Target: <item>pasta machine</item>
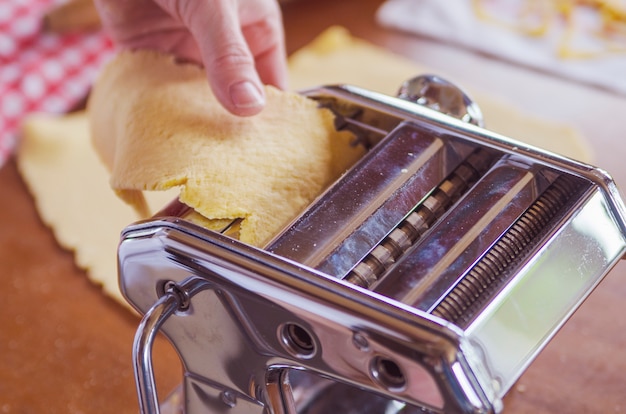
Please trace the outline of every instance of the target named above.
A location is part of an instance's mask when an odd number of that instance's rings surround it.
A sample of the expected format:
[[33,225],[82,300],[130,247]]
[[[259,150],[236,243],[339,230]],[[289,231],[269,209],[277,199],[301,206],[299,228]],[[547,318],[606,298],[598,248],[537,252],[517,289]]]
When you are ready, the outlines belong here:
[[[368,153],[334,183],[262,250],[237,241],[235,222],[218,233],[193,223],[190,209],[176,201],[149,220],[130,225],[123,232],[118,254],[121,290],[129,302],[144,315],[134,343],[134,363],[141,410],[145,413],[313,414],[322,413],[495,413],[503,411],[502,399],[529,364],[626,251],[625,207],[612,178],[600,169],[535,148],[483,129],[480,109],[459,89],[437,76],[421,76],[405,82],[396,98],[347,85],[323,87],[304,93],[335,113],[337,128],[352,130],[357,144],[367,147]],[[154,337],[160,330],[167,336],[183,361],[181,387],[166,399],[157,397],[151,350]]]

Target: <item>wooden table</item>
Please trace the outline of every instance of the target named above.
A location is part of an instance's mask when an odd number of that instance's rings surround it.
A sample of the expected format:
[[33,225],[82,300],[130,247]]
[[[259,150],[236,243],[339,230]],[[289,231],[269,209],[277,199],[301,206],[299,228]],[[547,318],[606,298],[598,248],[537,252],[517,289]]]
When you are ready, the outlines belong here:
[[[87,281],[84,272],[75,267],[71,253],[59,248],[49,230],[39,220],[32,200],[18,174],[14,162],[9,162],[0,172],[0,186],[2,190],[0,240],[0,407],[1,413],[134,413],[137,409],[130,354],[131,345],[138,318],[103,295],[98,288]],[[621,139],[626,135],[626,100],[621,96],[582,86],[424,39],[386,30],[376,25],[373,14],[382,0],[293,0],[283,5],[288,52],[301,48],[329,25],[338,24],[347,27],[354,35],[414,59],[463,84],[481,88],[506,99],[528,112],[575,125],[590,139],[596,152],[596,163],[611,172],[619,183],[626,183],[626,167],[619,151]],[[626,411],[626,322],[623,316],[626,312],[626,266],[622,263],[617,266],[530,367],[505,399],[505,413],[610,413]],[[159,388],[164,394],[180,381],[180,367],[174,353],[162,339],[157,343],[156,356]]]

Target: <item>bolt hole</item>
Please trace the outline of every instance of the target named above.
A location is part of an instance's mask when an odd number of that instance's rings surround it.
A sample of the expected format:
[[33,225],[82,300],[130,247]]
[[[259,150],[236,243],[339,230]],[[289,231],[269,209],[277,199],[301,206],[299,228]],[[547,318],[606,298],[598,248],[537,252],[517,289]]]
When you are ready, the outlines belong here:
[[190,305],[190,301],[189,292],[182,290],[176,282],[169,280],[165,281],[161,281],[157,286],[157,294],[160,298],[165,295],[175,295],[177,298],[179,304],[176,312],[180,312],[183,313],[189,310]]
[[282,341],[284,345],[286,345],[287,350],[294,355],[300,358],[311,358],[315,353],[316,349],[315,342],[311,334],[303,327],[297,324],[290,323],[283,326],[282,333]]
[[404,389],[406,385],[406,378],[401,368],[396,362],[388,358],[377,356],[379,357],[374,358],[370,367],[372,376],[384,387],[390,391],[400,391]]

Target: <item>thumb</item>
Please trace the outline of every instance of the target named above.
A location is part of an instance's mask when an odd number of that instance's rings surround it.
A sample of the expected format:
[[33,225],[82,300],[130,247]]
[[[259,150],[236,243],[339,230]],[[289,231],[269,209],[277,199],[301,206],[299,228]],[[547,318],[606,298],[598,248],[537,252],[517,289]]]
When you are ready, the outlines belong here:
[[179,4],[180,18],[188,27],[198,45],[209,83],[218,101],[230,112],[236,115],[245,116],[253,115],[261,111],[265,104],[264,88],[255,67],[255,61],[242,32],[237,10],[237,2],[230,0],[200,0],[186,1],[182,0]]

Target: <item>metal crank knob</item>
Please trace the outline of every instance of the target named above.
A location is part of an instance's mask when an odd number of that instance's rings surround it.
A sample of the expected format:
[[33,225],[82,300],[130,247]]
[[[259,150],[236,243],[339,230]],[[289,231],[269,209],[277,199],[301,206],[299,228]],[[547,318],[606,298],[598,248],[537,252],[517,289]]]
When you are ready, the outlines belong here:
[[425,106],[469,123],[482,127],[484,126],[484,121],[482,112],[477,104],[460,88],[454,84],[440,77],[433,75],[420,75],[404,82],[401,86],[397,94],[399,98]]

